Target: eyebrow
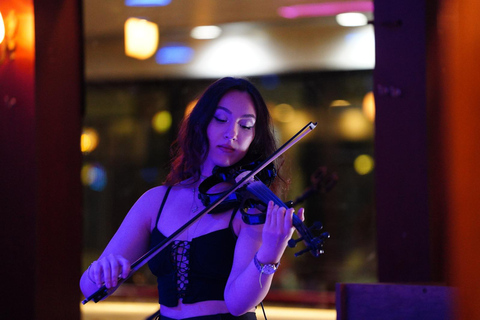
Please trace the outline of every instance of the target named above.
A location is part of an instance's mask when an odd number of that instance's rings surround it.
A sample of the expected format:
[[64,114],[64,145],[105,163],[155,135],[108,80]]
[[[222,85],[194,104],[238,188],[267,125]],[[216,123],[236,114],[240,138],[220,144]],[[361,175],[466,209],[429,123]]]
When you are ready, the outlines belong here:
[[[256,119],[256,116],[253,114],[245,114],[240,117],[245,118],[251,118]],[[231,114],[232,114],[231,110],[230,110],[227,108],[222,106],[218,106],[217,109],[219,109],[223,110],[228,113]]]

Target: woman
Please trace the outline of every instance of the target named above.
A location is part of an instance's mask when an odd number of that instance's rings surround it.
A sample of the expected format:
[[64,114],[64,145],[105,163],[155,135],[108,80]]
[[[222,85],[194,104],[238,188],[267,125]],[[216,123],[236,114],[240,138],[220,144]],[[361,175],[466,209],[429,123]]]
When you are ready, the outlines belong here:
[[[257,89],[247,79],[223,78],[212,84],[204,93],[190,114],[182,123],[178,139],[174,145],[174,158],[171,171],[164,185],[148,190],[131,208],[120,227],[98,260],[94,261],[84,273],[79,284],[85,296],[89,296],[104,284],[109,288],[116,286],[118,277],[126,278],[130,270],[130,265],[147,251],[179,228],[205,207],[198,197],[198,187],[205,178],[211,175],[215,167],[227,167],[240,163],[248,163],[254,160],[263,160],[276,149],[268,111],[264,101]],[[161,314],[160,319],[256,319],[254,309],[268,293],[274,273],[293,231],[292,224],[293,209],[284,210],[270,202],[267,207],[266,223],[262,225],[249,225],[243,222],[237,207],[220,213],[205,215],[177,237],[170,245],[149,262],[149,267],[158,279],[159,298]],[[303,209],[299,209],[299,215],[303,219]]]

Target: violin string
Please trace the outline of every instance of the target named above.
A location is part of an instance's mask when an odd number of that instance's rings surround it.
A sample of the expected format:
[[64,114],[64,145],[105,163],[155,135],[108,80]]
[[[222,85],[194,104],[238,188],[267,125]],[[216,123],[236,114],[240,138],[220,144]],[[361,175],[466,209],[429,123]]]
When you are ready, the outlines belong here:
[[270,200],[274,201],[275,204],[285,207],[285,204],[265,185],[261,182],[255,182],[250,184],[247,188],[249,190],[267,205]]

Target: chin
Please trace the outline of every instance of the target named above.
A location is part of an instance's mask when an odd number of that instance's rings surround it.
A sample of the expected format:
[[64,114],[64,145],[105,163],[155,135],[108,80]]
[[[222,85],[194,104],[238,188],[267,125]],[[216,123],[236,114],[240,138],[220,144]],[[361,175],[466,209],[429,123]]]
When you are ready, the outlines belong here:
[[238,163],[242,158],[236,159],[237,158],[233,159],[226,159],[223,161],[219,161],[214,165],[221,167],[229,167]]
[[236,164],[239,161],[231,162],[228,161],[226,162],[217,163],[216,166],[226,168],[224,167],[229,167]]

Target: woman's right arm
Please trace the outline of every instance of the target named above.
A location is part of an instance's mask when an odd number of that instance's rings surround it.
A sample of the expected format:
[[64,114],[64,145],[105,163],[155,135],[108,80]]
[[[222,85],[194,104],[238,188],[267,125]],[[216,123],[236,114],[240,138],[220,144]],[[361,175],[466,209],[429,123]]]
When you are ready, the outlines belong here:
[[117,285],[118,277],[126,278],[130,271],[130,265],[148,251],[150,236],[161,201],[165,194],[166,187],[156,187],[148,191],[139,198],[129,211],[119,228],[99,258],[91,264],[83,274],[80,281],[80,287],[86,298],[99,289],[104,283],[108,289]]

